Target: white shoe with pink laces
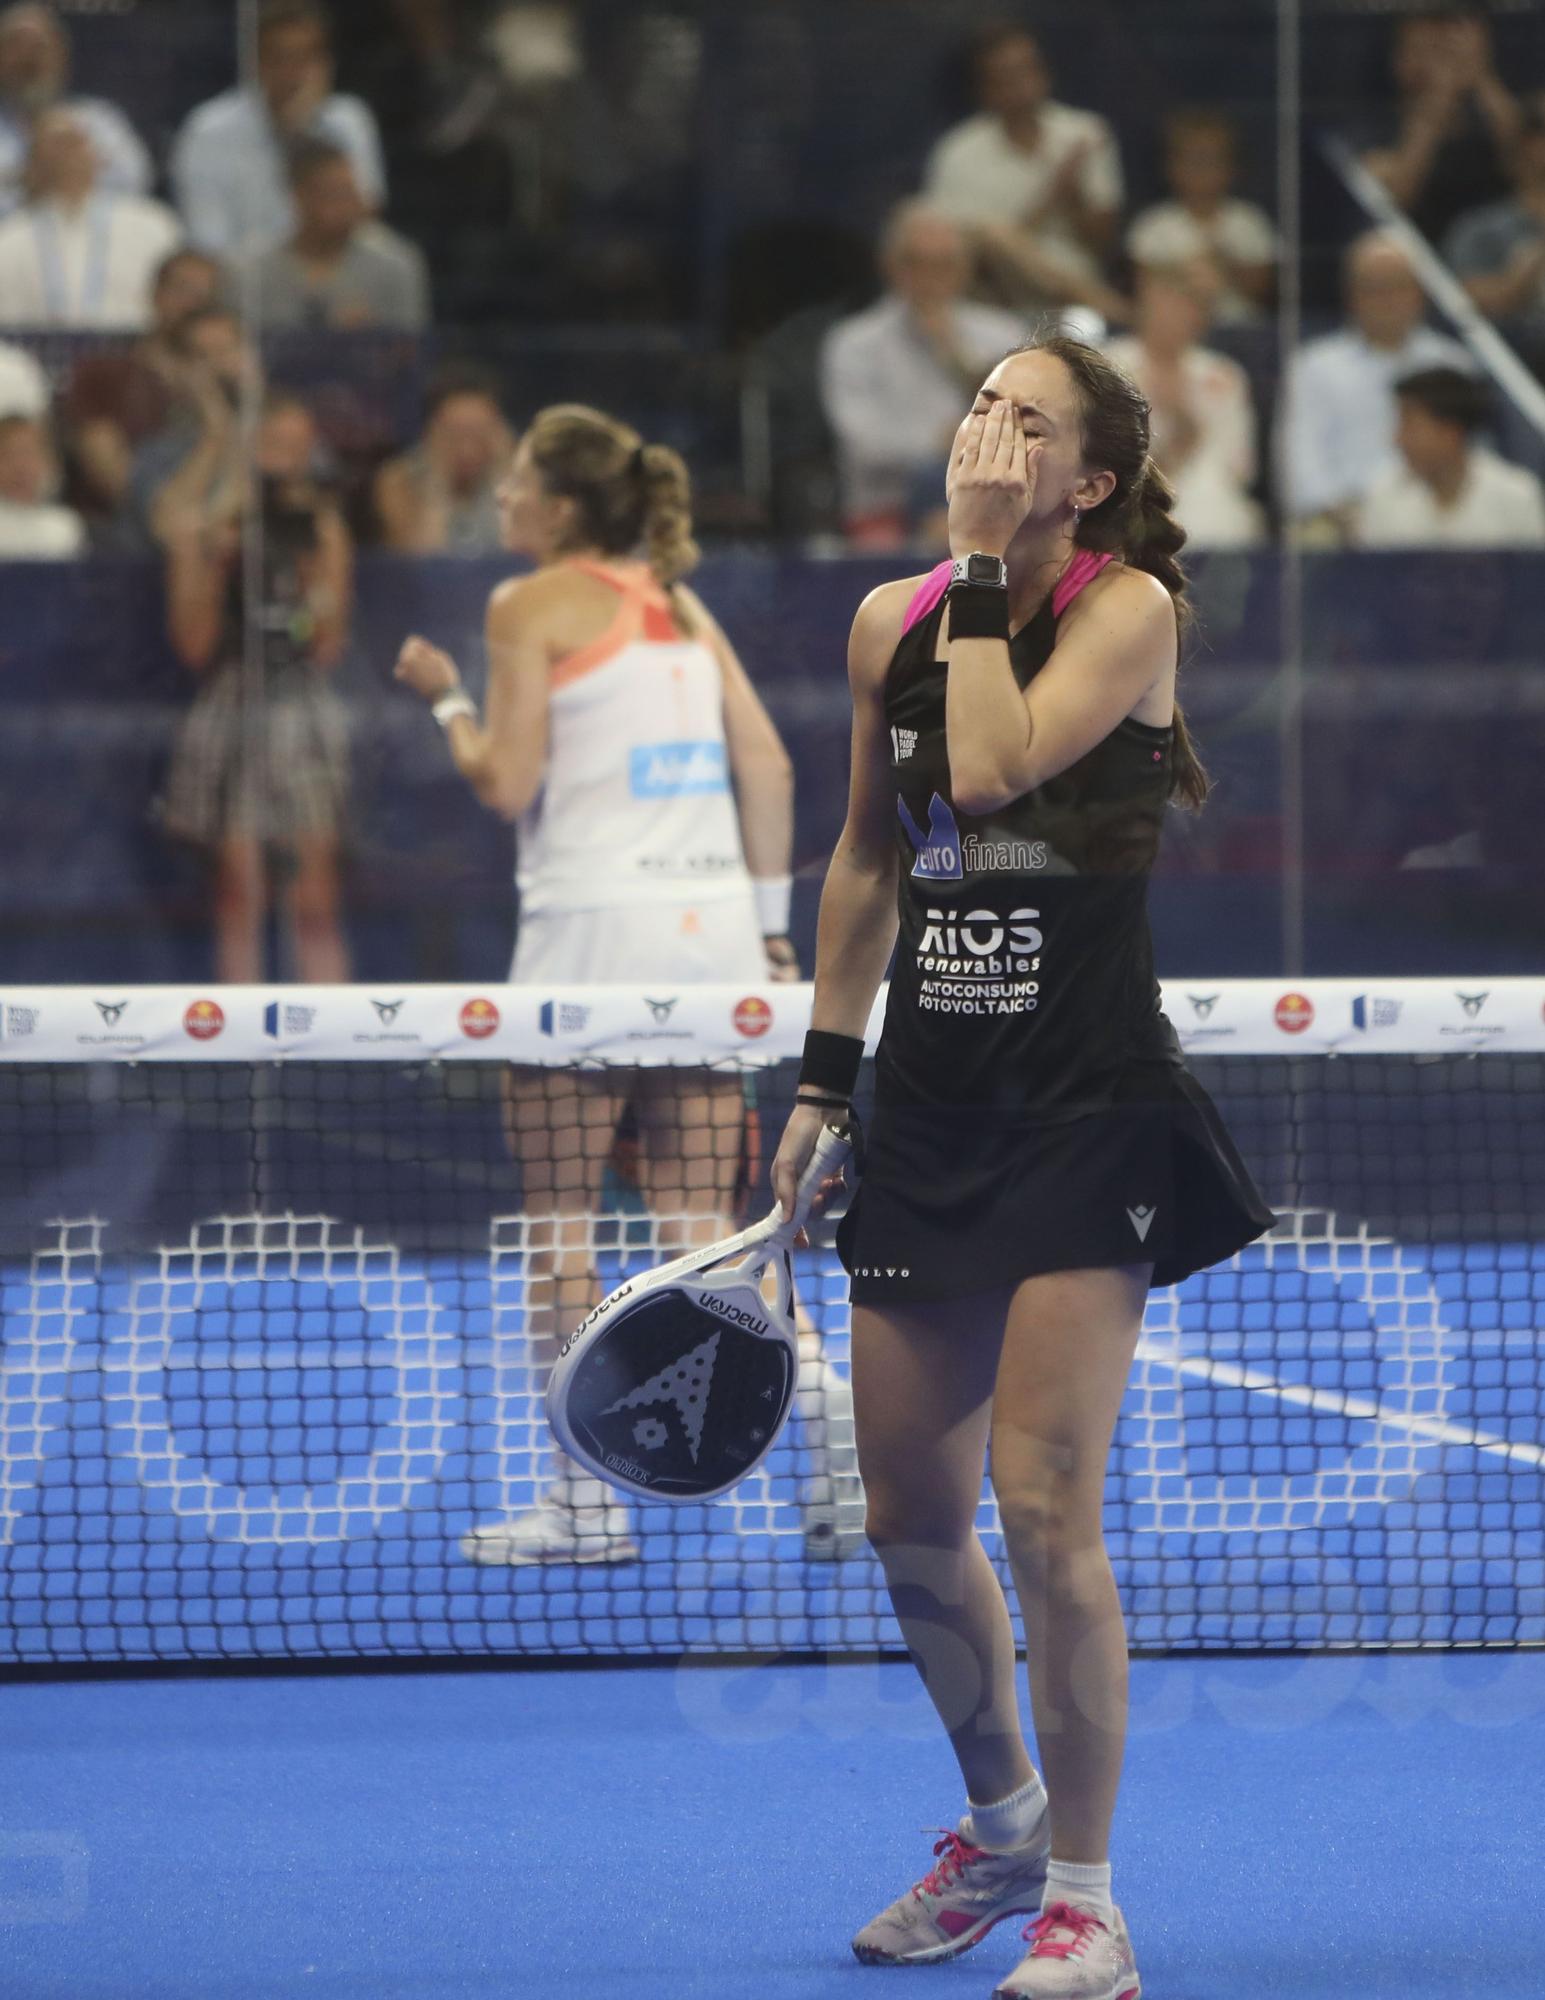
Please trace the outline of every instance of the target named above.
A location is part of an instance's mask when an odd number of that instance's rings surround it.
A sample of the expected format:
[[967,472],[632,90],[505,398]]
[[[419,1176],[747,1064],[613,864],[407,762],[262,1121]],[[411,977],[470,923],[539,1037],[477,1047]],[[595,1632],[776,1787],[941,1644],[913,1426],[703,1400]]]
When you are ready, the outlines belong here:
[[1052,1902],[1024,1934],[1032,1950],[995,1990],[992,2000],[1139,2000],[1141,1987],[1129,1936],[1121,1911],[1115,1909],[1110,1923],[1096,1910],[1078,1903]]
[[958,1831],[939,1829],[942,1837],[933,1848],[938,1863],[916,1885],[864,1927],[852,1940],[852,1949],[861,1963],[895,1965],[940,1962],[960,1955],[978,1943],[998,1922],[1040,1909],[1049,1855],[1049,1832],[1044,1831],[1026,1847],[1007,1853],[991,1853],[973,1845]]

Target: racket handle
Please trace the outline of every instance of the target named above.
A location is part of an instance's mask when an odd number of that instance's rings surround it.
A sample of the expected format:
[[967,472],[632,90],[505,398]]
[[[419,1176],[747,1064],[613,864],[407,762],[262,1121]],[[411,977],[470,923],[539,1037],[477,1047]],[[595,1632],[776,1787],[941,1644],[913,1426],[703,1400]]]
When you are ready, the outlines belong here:
[[809,1160],[798,1182],[792,1219],[785,1227],[788,1234],[793,1237],[804,1226],[816,1196],[824,1182],[844,1169],[852,1151],[851,1141],[846,1124],[824,1123]]

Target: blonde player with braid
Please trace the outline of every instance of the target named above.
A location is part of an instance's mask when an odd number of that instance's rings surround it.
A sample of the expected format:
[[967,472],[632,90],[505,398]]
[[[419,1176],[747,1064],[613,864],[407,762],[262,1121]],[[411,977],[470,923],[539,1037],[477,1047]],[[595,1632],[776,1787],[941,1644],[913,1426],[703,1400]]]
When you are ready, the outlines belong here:
[[[691,981],[796,980],[799,971],[788,933],[793,779],[789,758],[727,637],[683,578],[695,565],[689,474],[679,454],[592,407],[563,405],[541,410],[522,439],[498,495],[506,545],[536,567],[493,591],[487,617],[488,710],[481,720],[451,658],[419,637],[404,644],[396,675],[432,703],[458,768],[483,803],[518,824],[521,919],[511,979],[548,986],[619,981],[669,992]],[[640,1191],[658,1223],[661,1256],[722,1237],[731,1225],[745,1111],[741,1078],[700,1068],[615,1071],[514,1067],[506,1090],[509,1139],[521,1163],[530,1244],[528,1325],[544,1362],[599,1297],[592,1228],[619,1122],[630,1109],[638,1129]],[[463,1554],[482,1563],[626,1563],[638,1557],[626,1509],[613,1492],[559,1457],[556,1475],[528,1512],[477,1526],[462,1542]],[[806,1498],[805,1547],[812,1556],[840,1554],[860,1539],[862,1511],[855,1477],[829,1462]],[[830,1419],[848,1393],[807,1334],[799,1403],[804,1415]]]

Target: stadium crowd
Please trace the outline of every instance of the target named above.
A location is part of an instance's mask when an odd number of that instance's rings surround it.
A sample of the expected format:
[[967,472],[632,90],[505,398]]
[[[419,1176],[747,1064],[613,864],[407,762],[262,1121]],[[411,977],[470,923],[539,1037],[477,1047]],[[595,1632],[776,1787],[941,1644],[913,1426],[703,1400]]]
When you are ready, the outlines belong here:
[[[21,558],[166,545],[163,523],[205,478],[214,521],[270,391],[309,403],[319,438],[310,478],[339,501],[354,538],[407,552],[491,553],[498,545],[491,486],[528,397],[483,329],[541,319],[630,325],[680,314],[686,295],[662,216],[694,201],[691,133],[709,89],[700,9],[646,8],[588,49],[578,9],[507,0],[395,0],[387,23],[344,5],[336,24],[317,0],[263,0],[247,82],[185,107],[168,132],[138,130],[132,105],[73,91],[70,27],[59,11],[28,0],[0,11],[0,551]],[[913,190],[893,205],[874,239],[877,294],[860,303],[850,268],[812,315],[793,310],[734,354],[751,388],[792,322],[808,328],[795,417],[773,408],[775,457],[786,430],[812,437],[835,500],[822,520],[772,505],[720,511],[733,529],[827,529],[866,549],[940,546],[940,459],[963,394],[989,362],[1050,313],[1102,338],[1151,399],[1156,446],[1195,549],[1251,547],[1285,525],[1317,545],[1540,543],[1539,485],[1494,450],[1494,410],[1470,349],[1434,326],[1420,276],[1398,235],[1364,228],[1343,250],[1344,322],[1278,364],[1273,316],[1281,243],[1258,192],[1270,179],[1259,136],[1222,105],[1173,105],[1162,120],[1162,186],[1131,202],[1122,140],[1107,117],[1066,97],[1026,13],[977,33],[967,52],[972,108],[916,149]],[[1365,165],[1441,252],[1474,301],[1534,361],[1545,325],[1545,99],[1501,76],[1484,14],[1466,6],[1411,11],[1389,30],[1389,99],[1349,133]],[[521,269],[521,296],[489,284],[489,262]],[[1434,370],[1466,375],[1469,389],[1432,389]],[[360,390],[360,352],[381,379]]]

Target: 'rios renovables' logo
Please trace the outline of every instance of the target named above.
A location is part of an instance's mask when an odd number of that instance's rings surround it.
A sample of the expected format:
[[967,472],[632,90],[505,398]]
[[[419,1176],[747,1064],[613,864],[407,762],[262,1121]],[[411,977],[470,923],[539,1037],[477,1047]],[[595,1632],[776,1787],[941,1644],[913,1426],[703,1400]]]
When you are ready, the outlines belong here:
[[496,1032],[500,1024],[500,1014],[496,1004],[485,998],[479,997],[468,1000],[460,1010],[459,1021],[462,1034],[470,1039],[485,1039]]
[[1311,1025],[1315,1017],[1315,1009],[1312,1002],[1306,995],[1296,992],[1289,992],[1278,999],[1274,1012],[1276,1024],[1282,1032],[1290,1034],[1302,1033]]
[[186,1034],[195,1040],[206,1041],[215,1038],[224,1030],[225,1016],[220,1004],[210,999],[199,999],[190,1003],[184,1014],[183,1025]]
[[732,1021],[738,1033],[747,1038],[756,1038],[766,1034],[773,1024],[773,1009],[766,1000],[756,996],[747,996],[739,1001],[733,1010]]

